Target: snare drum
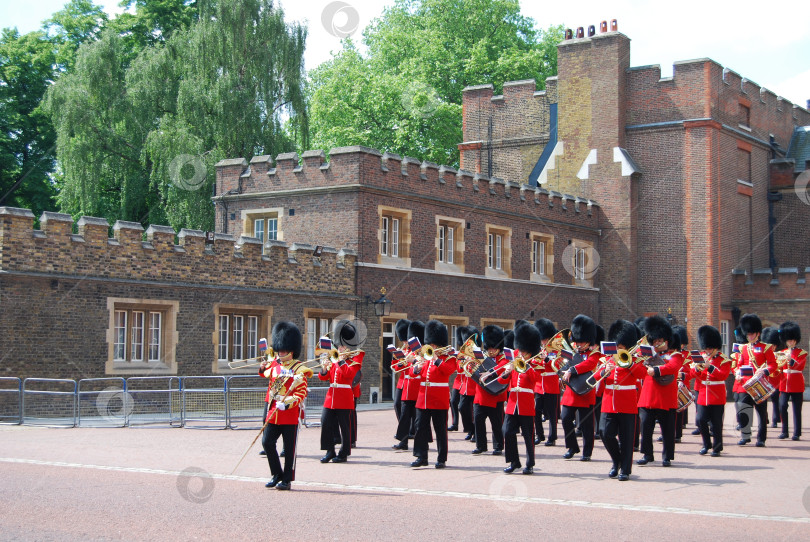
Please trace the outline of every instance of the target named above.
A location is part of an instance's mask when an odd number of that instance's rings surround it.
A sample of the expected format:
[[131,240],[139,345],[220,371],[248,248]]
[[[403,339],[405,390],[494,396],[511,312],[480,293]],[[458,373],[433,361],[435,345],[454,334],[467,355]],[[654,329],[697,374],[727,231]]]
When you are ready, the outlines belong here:
[[764,373],[762,374],[754,376],[741,385],[743,388],[752,398],[757,405],[767,400],[775,393],[776,389],[770,382],[768,379],[763,379]]
[[678,404],[677,408],[677,412],[681,412],[687,409],[694,400],[694,396],[689,389],[684,383],[679,381],[677,396]]

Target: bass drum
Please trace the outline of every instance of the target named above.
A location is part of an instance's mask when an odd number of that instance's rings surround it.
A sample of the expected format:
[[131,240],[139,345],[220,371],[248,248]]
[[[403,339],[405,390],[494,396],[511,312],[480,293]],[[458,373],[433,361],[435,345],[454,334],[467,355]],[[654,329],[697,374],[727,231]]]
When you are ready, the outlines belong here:
[[[497,377],[491,376],[487,380],[486,384],[482,386],[483,390],[492,395],[500,395],[506,390],[510,382],[504,383],[499,382]],[[497,363],[492,357],[486,357],[479,365],[479,366],[473,374],[471,378],[478,384],[480,385],[481,374],[496,367]]]

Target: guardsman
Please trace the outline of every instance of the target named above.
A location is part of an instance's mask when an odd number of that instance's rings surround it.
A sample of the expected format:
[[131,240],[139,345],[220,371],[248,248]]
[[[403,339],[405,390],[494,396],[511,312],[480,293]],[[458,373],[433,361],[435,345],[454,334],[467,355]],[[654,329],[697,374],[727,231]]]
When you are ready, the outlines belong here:
[[[770,398],[773,408],[773,413],[771,419],[771,428],[777,428],[780,421],[779,400],[780,392],[779,390],[783,374],[783,372],[777,363],[778,370],[774,373],[770,374],[769,379],[771,384],[775,389]],[[772,345],[774,354],[783,348],[780,339],[779,327],[770,326],[763,329],[760,337],[761,342]]]
[[809,352],[797,347],[801,340],[800,328],[796,322],[786,321],[780,327],[780,334],[782,342],[788,347],[782,352],[781,361],[783,377],[780,386],[780,409],[782,424],[782,431],[778,438],[783,439],[788,438],[789,427],[787,418],[788,400],[792,403],[794,429],[792,439],[797,442],[801,435],[801,429],[802,419],[801,414],[805,384],[803,373]]
[[[487,418],[490,422],[493,435],[493,455],[501,455],[503,448],[503,436],[502,432],[503,416],[503,407],[507,394],[506,388],[502,393],[492,394],[479,381],[474,400],[474,414],[476,447],[471,453],[475,455],[484,454],[488,449],[486,424]],[[482,347],[487,356],[493,359],[496,364],[490,370],[480,373],[480,379],[486,379],[496,377],[494,371],[507,363],[503,353],[505,331],[500,326],[488,325],[482,329]]]
[[[684,362],[678,377],[689,392],[693,394],[693,398],[697,399],[697,395],[693,393],[690,386],[692,379],[689,375],[689,367],[690,353],[687,347],[689,343],[689,339],[687,329],[683,326],[677,325],[672,327],[674,335],[678,336],[681,346],[681,352]],[[688,423],[688,408],[680,412],[676,410],[675,433],[675,443],[680,443],[682,438],[683,429]]]
[[704,456],[711,450],[711,457],[718,457],[723,449],[722,428],[724,411],[726,400],[726,391],[725,382],[731,370],[731,359],[722,353],[722,338],[719,331],[715,327],[706,325],[698,328],[698,340],[704,359],[704,364],[690,364],[689,373],[690,378],[694,378],[702,383],[696,403],[696,415],[698,426],[701,432],[703,446],[699,453]]
[[[473,379],[466,374],[460,371],[457,378],[461,377],[460,387],[459,412],[462,424],[462,430],[466,433],[464,439],[468,441],[475,441],[475,427],[473,413],[473,408],[474,398],[476,394],[477,384]],[[462,326],[457,329],[457,336],[459,347],[463,346],[470,337],[475,336],[474,340],[476,347],[480,347],[480,340],[477,329],[473,326]]]
[[[594,419],[595,389],[591,389],[585,393],[579,395],[568,384],[562,398],[561,419],[567,451],[562,458],[571,459],[580,449],[575,432],[575,419],[579,414],[579,425],[583,438],[583,444],[581,461],[590,461],[594,443]],[[562,375],[563,381],[570,383],[572,377],[580,376],[593,371],[602,355],[595,348],[596,344],[597,330],[596,324],[590,317],[580,314],[574,318],[571,325],[570,340],[571,347],[575,349],[573,359],[568,368]]]
[[551,339],[557,332],[553,322],[545,318],[540,318],[533,324],[540,332],[542,349],[545,354],[539,374],[538,382],[535,388],[535,425],[537,437],[534,444],[539,444],[544,439],[543,418],[548,422],[548,438],[545,442],[544,446],[555,446],[557,437],[558,414],[560,409],[560,386],[558,373],[550,366],[559,354],[548,349],[548,345]]
[[406,345],[402,348],[408,348],[405,360],[409,365],[402,373],[404,382],[402,397],[402,404],[400,416],[395,438],[399,442],[391,447],[399,451],[408,450],[409,438],[415,433],[416,403],[419,393],[419,380],[418,375],[414,375],[413,368],[417,352],[412,351],[408,343],[412,341],[416,344],[423,345],[425,325],[422,321],[411,321],[408,327]]
[[753,416],[752,410],[756,410],[759,422],[756,447],[764,447],[767,436],[768,419],[767,406],[767,401],[756,403],[744,386],[754,378],[770,383],[768,378],[770,374],[776,373],[778,369],[776,362],[773,346],[759,341],[763,328],[760,318],[755,314],[744,314],[740,320],[740,327],[747,341],[740,349],[739,361],[735,373],[735,380],[733,389],[738,422],[742,436],[737,445],[744,445],[750,443],[751,439]]
[[[405,383],[404,371],[400,371],[396,373],[397,383],[394,393],[394,410],[398,422],[401,414],[403,388]],[[406,319],[399,319],[395,325],[395,331],[396,337],[400,344],[400,350],[407,355],[407,351],[408,328],[411,322]],[[392,358],[392,371],[400,367],[397,363],[398,360]]]

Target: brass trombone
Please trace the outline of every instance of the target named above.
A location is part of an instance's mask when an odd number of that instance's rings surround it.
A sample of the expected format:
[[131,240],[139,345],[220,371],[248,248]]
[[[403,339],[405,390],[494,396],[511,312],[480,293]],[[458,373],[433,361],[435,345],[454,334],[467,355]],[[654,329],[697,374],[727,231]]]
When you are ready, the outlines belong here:
[[[274,359],[277,356],[272,347],[267,349],[265,354],[251,358],[237,360],[233,360],[227,363],[230,369],[240,369],[260,365],[266,360]],[[242,365],[235,366],[234,364],[241,363],[245,362],[253,362]]]
[[[518,373],[524,373],[532,366],[531,362],[545,356],[545,352],[542,351],[531,358],[525,359],[521,356],[516,357],[511,361],[500,367],[497,367],[492,371],[491,376],[498,375],[498,370],[505,370],[506,366],[511,366]],[[485,385],[489,380],[481,379],[479,385]]]

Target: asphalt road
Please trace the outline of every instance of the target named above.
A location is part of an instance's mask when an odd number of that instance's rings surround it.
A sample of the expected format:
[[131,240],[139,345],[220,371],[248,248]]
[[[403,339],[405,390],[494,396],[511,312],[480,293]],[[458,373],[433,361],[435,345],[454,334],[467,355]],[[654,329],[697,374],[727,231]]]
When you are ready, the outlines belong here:
[[391,451],[395,421],[393,410],[359,411],[359,444],[345,464],[320,464],[319,428],[301,428],[296,480],[288,493],[263,487],[270,474],[258,442],[232,475],[234,468],[258,431],[167,428],[84,428],[64,429],[0,425],[0,540],[73,541],[106,540],[426,540],[537,540],[551,537],[615,540],[742,540],[808,540],[810,532],[810,433],[799,442],[777,439],[778,430],[770,429],[766,448],[735,445],[739,437],[733,429],[733,404],[728,404],[725,423],[725,452],[718,458],[697,455],[700,439],[686,430],[672,466],[664,469],[660,462],[661,443],[655,443],[656,463],[634,467],[630,482],[622,482],[606,477],[611,464],[602,444],[598,442],[591,463],[563,459],[564,448],[538,446],[535,475],[503,474],[504,457],[470,455],[473,446],[458,432],[450,433],[450,453],[446,470],[434,470],[435,447],[431,447],[429,468],[410,469],[411,453]]

